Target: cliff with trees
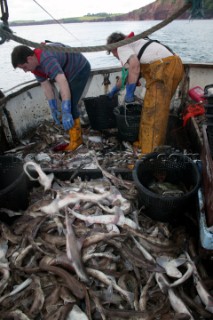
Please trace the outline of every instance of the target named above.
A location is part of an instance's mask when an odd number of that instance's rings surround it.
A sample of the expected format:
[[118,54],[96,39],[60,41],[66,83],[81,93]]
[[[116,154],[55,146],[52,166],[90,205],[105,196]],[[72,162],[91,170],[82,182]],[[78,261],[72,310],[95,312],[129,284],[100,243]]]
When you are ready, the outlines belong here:
[[[186,4],[186,0],[156,0],[156,1],[146,6],[142,7],[138,9],[125,14],[113,13],[99,13],[95,14],[89,13],[83,17],[69,18],[60,19],[58,20],[60,23],[93,22],[119,21],[128,21],[151,20],[162,20],[166,19],[172,15],[176,11],[182,7]],[[203,14],[198,18],[203,19],[213,19],[213,0],[203,0]],[[27,25],[48,24],[52,24],[57,23],[53,20],[44,20],[42,21],[16,21],[10,22],[10,26]],[[177,19],[189,19],[191,16],[191,9],[189,9],[181,16]]]

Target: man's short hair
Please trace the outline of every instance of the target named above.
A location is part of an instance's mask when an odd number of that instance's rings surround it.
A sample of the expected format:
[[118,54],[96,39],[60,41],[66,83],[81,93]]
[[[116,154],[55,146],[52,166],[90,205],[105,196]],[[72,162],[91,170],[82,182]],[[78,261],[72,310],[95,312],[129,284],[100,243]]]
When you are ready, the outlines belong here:
[[[107,45],[110,44],[118,42],[123,40],[127,37],[122,33],[118,32],[115,32],[111,34],[107,39]],[[111,50],[107,50],[107,53],[110,54]]]
[[23,64],[27,62],[27,58],[34,55],[34,51],[30,48],[24,45],[19,45],[14,48],[11,54],[11,61],[14,68],[18,68],[16,67],[20,64]]

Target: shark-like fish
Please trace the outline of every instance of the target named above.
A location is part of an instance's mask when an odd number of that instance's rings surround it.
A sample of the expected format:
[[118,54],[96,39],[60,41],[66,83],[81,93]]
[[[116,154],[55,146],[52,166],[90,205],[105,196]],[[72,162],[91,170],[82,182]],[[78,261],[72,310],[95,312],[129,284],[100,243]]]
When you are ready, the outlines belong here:
[[[29,179],[33,181],[37,181],[43,186],[45,191],[50,189],[52,184],[52,182],[54,178],[54,174],[52,173],[51,173],[47,175],[44,172],[41,168],[41,166],[36,163],[32,161],[27,161],[23,166],[23,168],[25,172],[29,178]],[[34,169],[38,175],[38,177],[33,177],[29,171],[29,169],[30,167]]]

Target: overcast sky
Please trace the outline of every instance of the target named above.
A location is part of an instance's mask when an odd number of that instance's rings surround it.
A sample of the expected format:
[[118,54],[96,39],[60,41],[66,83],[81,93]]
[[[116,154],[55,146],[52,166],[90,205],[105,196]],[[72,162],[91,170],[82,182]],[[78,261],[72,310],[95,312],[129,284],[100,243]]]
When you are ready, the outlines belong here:
[[56,19],[72,17],[79,17],[89,14],[102,12],[111,13],[126,13],[140,8],[155,1],[156,0],[89,0],[48,0],[7,0],[9,13],[9,22],[17,20],[41,20],[52,19],[40,6],[41,6],[52,16]]

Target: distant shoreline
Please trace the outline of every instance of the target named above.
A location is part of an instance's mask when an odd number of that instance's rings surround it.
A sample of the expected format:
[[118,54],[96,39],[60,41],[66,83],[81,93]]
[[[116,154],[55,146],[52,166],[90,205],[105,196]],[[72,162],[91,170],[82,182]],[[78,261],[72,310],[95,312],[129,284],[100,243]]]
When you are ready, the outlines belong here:
[[82,17],[66,18],[54,20],[43,20],[39,21],[31,20],[23,20],[13,21],[9,23],[10,25],[11,26],[40,25],[55,24],[59,23],[63,24],[70,23],[74,23],[93,22],[104,22],[115,21],[116,17],[119,17],[123,15],[123,14],[118,13],[114,14],[101,13],[103,14],[89,14],[85,16]]
[[[9,25],[10,27],[23,26],[44,25],[61,24],[79,23],[92,22],[114,22],[119,21],[117,22],[125,21],[130,22],[137,21],[139,20],[127,20],[129,19],[124,20],[118,19],[119,20],[112,19],[114,20],[104,19],[85,20],[78,20],[66,21],[65,22],[63,18],[62,20],[53,21],[49,20],[41,21],[25,21],[19,22],[14,21],[9,23]],[[157,21],[162,21],[158,19],[148,19],[144,21],[152,21],[156,20]],[[202,19],[197,19],[200,20],[212,20],[212,18],[204,18]],[[188,20],[188,18],[184,18],[182,19],[175,19],[178,20]],[[194,20],[196,20],[195,18]]]

